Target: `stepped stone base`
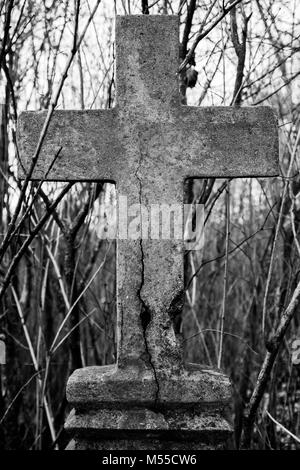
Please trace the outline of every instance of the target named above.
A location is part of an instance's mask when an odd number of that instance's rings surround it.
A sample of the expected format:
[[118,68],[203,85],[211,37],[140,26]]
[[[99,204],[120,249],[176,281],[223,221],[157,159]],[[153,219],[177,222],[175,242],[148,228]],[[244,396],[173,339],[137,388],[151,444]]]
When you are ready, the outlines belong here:
[[228,378],[219,372],[202,368],[198,365],[190,364],[179,373],[170,376],[158,375],[155,380],[150,370],[140,370],[135,367],[122,371],[115,366],[93,367],[78,370],[70,377],[67,390],[68,401],[75,407],[64,426],[74,439],[69,448],[80,450],[191,450],[229,448],[232,435],[232,427],[229,419],[231,395],[231,386]]

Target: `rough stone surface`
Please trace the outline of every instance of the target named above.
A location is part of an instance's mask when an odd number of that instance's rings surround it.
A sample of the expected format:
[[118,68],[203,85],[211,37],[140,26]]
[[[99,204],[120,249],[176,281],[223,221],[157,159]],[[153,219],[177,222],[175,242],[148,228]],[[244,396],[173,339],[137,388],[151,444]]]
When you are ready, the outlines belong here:
[[154,445],[159,448],[164,448],[156,442],[167,441],[180,448],[190,448],[193,441],[193,448],[197,450],[197,445],[222,445],[230,439],[232,430],[226,419],[218,412],[203,412],[193,409],[179,409],[160,412],[159,410],[143,409],[137,408],[128,410],[124,409],[112,409],[79,413],[69,418],[67,425],[68,430],[79,440],[83,439],[87,442],[100,442],[102,447],[105,442],[120,440],[133,441],[137,443],[148,441],[148,445]]
[[[264,107],[235,109],[231,108],[199,108],[180,105],[176,72],[178,67],[178,16],[118,16],[116,26],[116,46],[117,106],[111,110],[89,111],[59,111],[55,112],[34,173],[33,179],[43,178],[60,147],[61,153],[46,179],[53,180],[91,180],[108,179],[116,182],[118,194],[128,197],[128,205],[140,203],[148,208],[153,204],[183,204],[183,182],[186,177],[269,176],[278,174],[278,145],[276,119],[272,109]],[[228,380],[222,376],[201,369],[187,370],[182,364],[182,346],[179,336],[175,334],[172,319],[175,310],[181,308],[183,293],[183,240],[123,240],[119,239],[118,244],[117,289],[118,303],[118,363],[116,367],[91,368],[75,372],[68,384],[68,399],[77,406],[102,408],[98,418],[87,414],[85,420],[81,415],[74,426],[79,429],[81,421],[83,433],[106,416],[106,409],[134,404],[143,408],[143,427],[149,424],[148,406],[166,408],[159,411],[166,414],[170,406],[183,406],[198,403],[227,406],[230,394]],[[18,126],[18,139],[22,165],[28,170],[46,114],[27,112],[21,115]],[[220,434],[225,421],[221,417],[215,434]],[[120,435],[118,446],[131,444]],[[153,425],[156,430],[164,422],[158,419]],[[85,447],[84,441],[77,440],[77,446]]]
[[187,451],[204,450],[223,450],[232,447],[231,442],[223,437],[221,442],[212,437],[209,442],[202,442],[198,439],[194,440],[185,440],[185,441],[165,439],[157,439],[146,437],[143,439],[132,439],[131,437],[120,439],[103,439],[81,438],[72,442],[72,448],[67,450],[111,450],[109,451],[118,450],[145,450],[178,451],[183,450]]
[[176,374],[170,374],[168,370],[156,372],[159,385],[159,389],[157,394],[157,386],[150,369],[142,369],[132,366],[122,370],[115,365],[99,367],[89,367],[75,371],[68,382],[67,395],[68,401],[73,405],[81,409],[88,408],[88,409],[104,407],[110,403],[114,406],[133,406],[138,402],[142,406],[146,407],[154,404],[158,406],[174,408],[178,406],[199,406],[203,409],[209,409],[217,404],[227,406],[231,399],[231,386],[228,377],[219,372],[202,367],[197,364],[188,364]]

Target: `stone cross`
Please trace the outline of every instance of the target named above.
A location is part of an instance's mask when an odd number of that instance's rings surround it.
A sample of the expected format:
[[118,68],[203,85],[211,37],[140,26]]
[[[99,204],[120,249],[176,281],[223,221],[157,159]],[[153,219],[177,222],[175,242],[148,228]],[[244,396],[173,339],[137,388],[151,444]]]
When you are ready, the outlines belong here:
[[[33,179],[42,179],[58,150],[62,147],[59,157],[47,176],[48,180],[63,180],[90,181],[107,180],[116,182],[118,194],[127,197],[128,206],[139,203],[149,208],[154,204],[175,204],[183,206],[183,182],[188,177],[229,177],[272,176],[278,173],[278,148],[276,119],[272,109],[265,107],[200,107],[181,105],[177,76],[179,52],[179,22],[177,16],[158,16],[147,15],[116,17],[116,81],[117,103],[114,109],[106,110],[68,111],[56,110],[33,175]],[[182,307],[183,291],[183,240],[119,239],[117,252],[118,354],[117,367],[91,368],[74,373],[69,385],[69,397],[74,404],[103,402],[109,397],[117,402],[136,403],[139,399],[144,402],[190,401],[215,400],[216,387],[204,393],[195,382],[194,386],[179,378],[184,372],[180,340],[174,331],[173,316]],[[19,117],[18,136],[21,159],[25,169],[29,167],[46,114],[45,112],[25,112]]]

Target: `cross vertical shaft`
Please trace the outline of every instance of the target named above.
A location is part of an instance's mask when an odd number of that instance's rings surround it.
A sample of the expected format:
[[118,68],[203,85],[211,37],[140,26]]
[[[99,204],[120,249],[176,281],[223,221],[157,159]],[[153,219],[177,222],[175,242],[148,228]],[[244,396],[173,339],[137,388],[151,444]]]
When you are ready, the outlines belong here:
[[149,16],[146,21],[141,16],[118,16],[116,20],[116,58],[117,104],[121,109],[126,110],[140,108],[140,112],[149,113],[151,106],[160,110],[167,109],[179,103],[177,75],[179,53],[178,40],[179,20],[177,16]]
[[[165,170],[160,174],[165,157],[163,149],[157,144],[150,145],[148,126],[145,121],[168,123],[170,119],[170,110],[175,109],[179,104],[178,84],[176,75],[178,66],[178,31],[179,23],[177,17],[148,17],[147,26],[140,16],[130,17],[117,17],[116,28],[116,46],[117,106],[120,120],[124,123],[123,136],[127,143],[125,154],[130,173],[127,178],[122,177],[118,186],[118,193],[127,196],[128,204],[138,203],[145,208],[149,216],[152,204],[163,203],[176,203],[182,206],[182,177],[166,178]],[[118,294],[118,360],[119,368],[134,363],[154,369],[165,368],[168,364],[179,367],[181,363],[180,345],[174,333],[171,316],[168,312],[173,298],[178,298],[183,287],[183,253],[180,241],[160,240],[118,240],[118,261],[119,265]],[[158,129],[158,133],[163,135],[164,131],[163,127]],[[146,223],[141,214],[141,224]]]

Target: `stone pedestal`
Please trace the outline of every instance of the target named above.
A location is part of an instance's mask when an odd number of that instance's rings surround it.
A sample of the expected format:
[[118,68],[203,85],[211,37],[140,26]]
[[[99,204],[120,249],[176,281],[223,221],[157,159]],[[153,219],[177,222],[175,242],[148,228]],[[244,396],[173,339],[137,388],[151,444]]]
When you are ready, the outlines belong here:
[[141,370],[137,367],[132,367],[122,371],[115,366],[91,367],[75,371],[69,380],[67,390],[68,401],[75,407],[64,426],[73,438],[73,448],[79,450],[185,450],[222,449],[231,445],[232,430],[230,419],[231,386],[228,378],[219,372],[207,369],[195,364],[190,364],[178,374],[170,376],[159,374],[154,381],[152,370]]

